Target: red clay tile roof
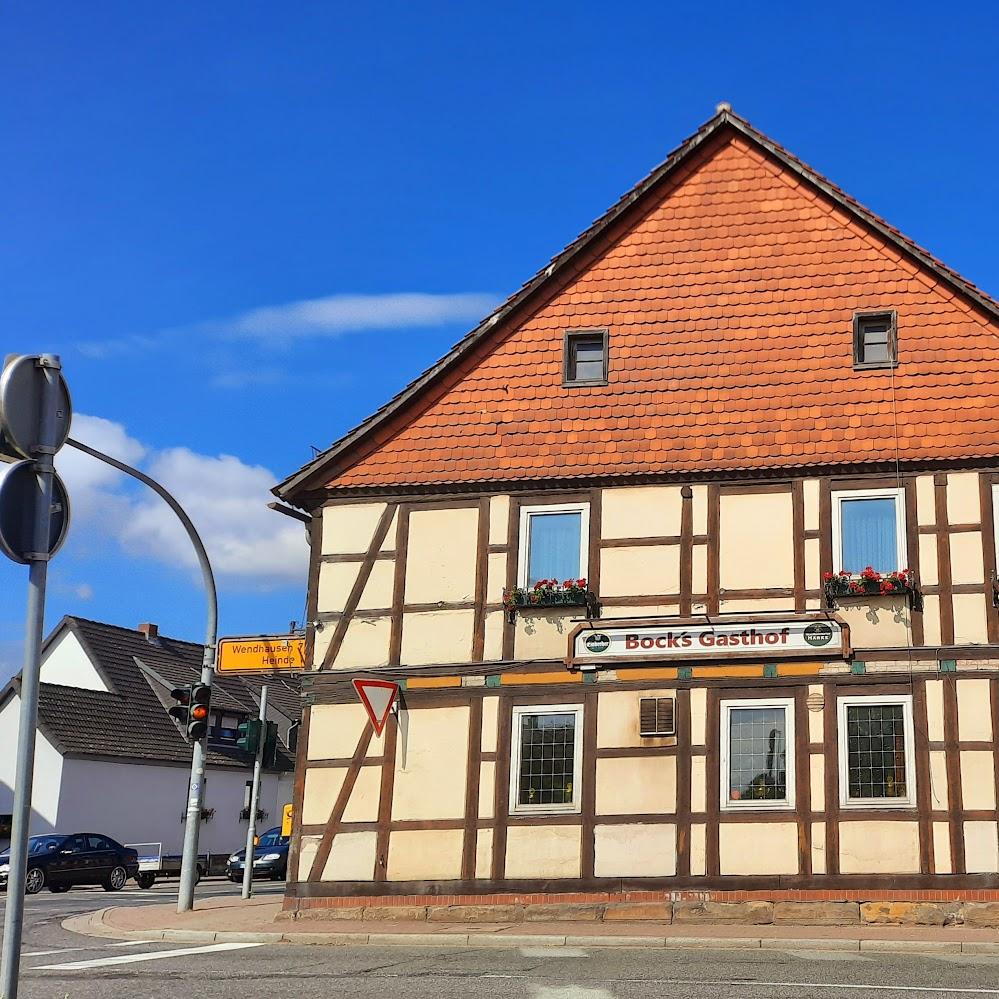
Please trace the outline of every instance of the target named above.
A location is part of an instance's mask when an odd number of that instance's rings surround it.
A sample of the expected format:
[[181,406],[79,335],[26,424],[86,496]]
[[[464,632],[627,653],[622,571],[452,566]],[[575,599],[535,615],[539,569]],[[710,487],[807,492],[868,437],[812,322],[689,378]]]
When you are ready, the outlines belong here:
[[[688,473],[896,461],[946,460],[994,456],[999,431],[999,306],[732,114],[722,112],[441,361],[381,411],[275,490],[293,503],[319,487],[335,490],[641,474]],[[855,371],[852,366],[852,320],[855,310],[897,310],[900,364],[892,370]],[[610,335],[610,374],[607,386],[566,388],[561,385],[564,332],[583,328],[607,328]]]

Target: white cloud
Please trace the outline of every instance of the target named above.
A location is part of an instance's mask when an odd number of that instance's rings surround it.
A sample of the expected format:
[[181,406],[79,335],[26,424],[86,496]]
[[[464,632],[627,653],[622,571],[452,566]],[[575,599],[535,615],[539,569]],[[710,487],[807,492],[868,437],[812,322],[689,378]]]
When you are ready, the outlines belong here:
[[[303,525],[266,509],[276,477],[270,470],[228,455],[210,456],[179,447],[156,452],[129,436],[122,424],[77,413],[73,419],[72,437],[144,471],[172,493],[188,513],[208,551],[218,579],[264,589],[293,582],[304,583],[308,550]],[[69,491],[72,513],[71,536],[110,537],[129,555],[152,559],[173,567],[197,568],[197,560],[190,542],[174,513],[153,491],[91,457],[66,446],[57,457],[57,465]]]
[[206,326],[224,335],[261,341],[282,341],[311,336],[336,336],[354,332],[415,327],[432,327],[455,323],[477,322],[497,305],[496,296],[478,293],[437,294],[415,293],[392,293],[377,295],[337,295],[254,309]]

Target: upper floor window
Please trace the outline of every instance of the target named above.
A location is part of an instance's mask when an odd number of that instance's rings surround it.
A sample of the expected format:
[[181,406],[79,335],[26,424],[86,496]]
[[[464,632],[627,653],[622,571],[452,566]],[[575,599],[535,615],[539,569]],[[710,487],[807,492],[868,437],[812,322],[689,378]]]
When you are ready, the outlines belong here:
[[896,313],[890,312],[858,313],[854,315],[854,368],[872,368],[893,367],[898,363]]
[[567,332],[565,340],[564,385],[605,384],[608,378],[608,338],[606,330]]
[[883,574],[906,567],[904,496],[903,489],[868,489],[832,493],[832,525],[834,572],[845,570],[855,574],[870,566]]
[[587,547],[589,527],[589,505],[584,503],[559,505],[527,506],[521,508],[519,566],[518,586],[530,587],[540,580],[555,579],[562,581],[584,577],[586,573]]

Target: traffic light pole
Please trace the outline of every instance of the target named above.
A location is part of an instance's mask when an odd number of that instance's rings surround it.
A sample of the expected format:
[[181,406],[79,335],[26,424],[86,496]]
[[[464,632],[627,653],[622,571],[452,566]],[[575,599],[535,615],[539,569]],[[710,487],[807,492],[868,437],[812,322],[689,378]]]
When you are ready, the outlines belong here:
[[250,899],[252,892],[252,882],[256,832],[256,819],[259,797],[263,758],[265,750],[267,721],[266,717],[267,695],[267,686],[262,684],[259,712],[259,717],[261,724],[261,732],[256,751],[251,794],[249,821],[244,859],[244,871],[242,889],[242,899]]
[[[183,525],[197,554],[207,598],[207,619],[201,683],[210,687],[213,679],[217,639],[218,605],[213,572],[206,550],[191,520],[175,498],[161,485],[140,471],[99,451],[72,439],[67,439],[67,444],[137,479],[155,491],[171,508]],[[194,889],[197,879],[198,843],[204,796],[206,744],[207,736],[193,744],[191,776],[188,796],[178,904],[178,912],[191,911],[194,901]],[[17,999],[14,995],[8,996],[4,993],[3,999]]]
[[42,355],[38,364],[45,369],[45,386],[42,398],[39,444],[33,456],[39,493],[33,525],[33,551],[29,553],[29,583],[27,605],[24,662],[20,688],[20,707],[7,896],[0,970],[0,995],[5,999],[17,999],[25,897],[24,888],[27,871],[28,845],[34,770],[35,742],[47,571],[49,557],[51,508],[54,472],[53,457],[57,449],[57,380],[61,370],[59,358],[53,355]]

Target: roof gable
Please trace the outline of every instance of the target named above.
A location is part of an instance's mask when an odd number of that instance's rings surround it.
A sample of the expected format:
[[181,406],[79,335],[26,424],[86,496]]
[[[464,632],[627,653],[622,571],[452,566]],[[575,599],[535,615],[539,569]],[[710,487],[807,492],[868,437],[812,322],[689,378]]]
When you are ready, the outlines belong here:
[[[440,362],[376,415],[280,486],[278,494],[305,505],[322,491],[620,475],[686,473],[726,469],[991,456],[999,423],[992,415],[999,397],[991,388],[999,363],[995,303],[732,114],[724,110]],[[854,372],[851,362],[853,312],[874,309],[897,310],[903,362],[895,372]],[[564,331],[592,327],[610,329],[610,384],[566,390],[561,384]],[[962,411],[941,424],[940,403],[961,393]],[[899,440],[885,414],[885,398],[893,391],[898,405]]]

